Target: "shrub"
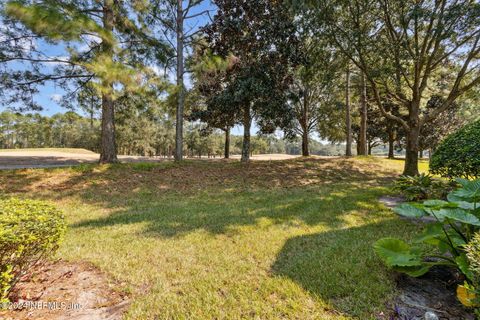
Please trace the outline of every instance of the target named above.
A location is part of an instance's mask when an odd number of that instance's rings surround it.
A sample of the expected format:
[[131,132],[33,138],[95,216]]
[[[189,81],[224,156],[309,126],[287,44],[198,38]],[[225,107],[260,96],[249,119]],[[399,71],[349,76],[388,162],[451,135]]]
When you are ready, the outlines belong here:
[[8,295],[22,276],[33,266],[47,256],[55,252],[66,228],[61,212],[51,205],[39,201],[12,199],[0,200],[0,301],[6,301]]
[[466,254],[469,264],[469,269],[471,270],[474,283],[471,286],[467,283],[461,287],[457,290],[457,294],[464,305],[473,306],[477,306],[477,313],[479,312],[478,307],[480,304],[480,238],[480,233],[476,233],[471,240],[465,247]]
[[430,170],[432,173],[451,178],[455,177],[474,178],[480,178],[480,120],[463,128],[449,136],[441,143],[433,155],[430,164]]
[[480,180],[470,181],[463,179],[456,180],[462,186],[448,195],[448,201],[438,200],[428,200],[421,203],[410,203],[402,204],[394,209],[395,212],[406,217],[419,218],[426,216],[431,216],[437,221],[427,225],[421,233],[414,239],[414,243],[411,245],[399,239],[390,238],[379,239],[374,246],[376,252],[389,268],[416,277],[423,275],[433,266],[440,265],[449,266],[455,268],[464,275],[466,283],[458,288],[460,293],[474,292],[477,285],[475,270],[476,265],[471,263],[467,253],[467,244],[474,240],[475,233],[480,232]]
[[405,197],[407,201],[416,201],[435,198],[443,198],[447,195],[449,188],[447,184],[441,181],[434,179],[431,175],[427,175],[422,173],[421,175],[412,177],[413,176],[401,176],[395,183],[393,189],[401,193]]

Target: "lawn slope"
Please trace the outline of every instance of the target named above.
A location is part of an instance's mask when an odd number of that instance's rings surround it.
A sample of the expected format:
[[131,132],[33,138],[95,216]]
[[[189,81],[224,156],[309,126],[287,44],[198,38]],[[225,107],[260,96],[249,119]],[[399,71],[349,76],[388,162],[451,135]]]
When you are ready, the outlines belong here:
[[321,159],[310,158],[280,161],[254,162],[247,166],[234,162],[187,161],[183,163],[127,164],[109,166],[85,165],[74,168],[8,171],[0,173],[0,187],[3,194],[44,199],[54,202],[65,212],[70,228],[58,256],[72,261],[85,260],[93,263],[124,284],[121,289],[132,295],[133,301],[126,319],[354,319],[373,319],[387,309],[386,304],[394,293],[393,278],[372,251],[372,244],[381,237],[396,236],[407,238],[415,232],[415,226],[397,217],[377,201],[380,196],[389,192],[388,185],[401,172],[402,162],[377,159]]

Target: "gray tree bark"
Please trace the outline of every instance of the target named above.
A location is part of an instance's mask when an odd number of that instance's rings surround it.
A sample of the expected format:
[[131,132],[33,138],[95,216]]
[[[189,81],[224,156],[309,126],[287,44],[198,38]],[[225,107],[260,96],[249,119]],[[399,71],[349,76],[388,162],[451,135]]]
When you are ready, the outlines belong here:
[[250,133],[252,120],[250,106],[246,106],[244,110],[243,122],[244,130],[242,153],[241,162],[245,163],[249,162],[250,158],[250,145],[251,135]]
[[346,89],[345,93],[346,105],[346,156],[351,158],[352,154],[352,134],[351,115],[350,94],[350,66],[347,66],[346,77]]
[[415,176],[419,175],[418,165],[419,155],[419,142],[420,132],[421,128],[419,118],[419,111],[420,101],[418,100],[413,102],[410,111],[408,123],[409,130],[407,131],[406,138],[406,152],[405,165],[403,174],[409,176]]
[[395,155],[394,154],[394,148],[395,134],[394,130],[390,129],[389,130],[389,141],[388,158],[390,159],[394,159]]
[[[107,90],[102,95],[102,116],[101,139],[100,163],[113,163],[118,162],[115,135],[114,101],[112,96],[113,88],[113,84],[104,80],[102,84]],[[113,5],[114,5],[113,0],[105,0],[103,6],[103,25],[106,30],[113,31],[114,18]],[[105,55],[113,56],[113,45],[105,41],[103,42],[101,49]]]
[[225,131],[225,140],[224,153],[224,157],[225,159],[229,159],[230,155],[230,128],[227,128]]
[[360,111],[361,119],[360,128],[359,145],[358,149],[359,151],[359,155],[367,155],[368,151],[367,140],[367,97],[365,75],[362,71],[360,81],[361,79],[360,86],[361,93],[360,98]]
[[305,89],[303,100],[303,107],[301,120],[302,134],[302,156],[307,157],[310,155],[309,150],[309,111],[309,102],[310,104],[308,89]]
[[177,49],[177,79],[178,95],[176,115],[176,136],[175,161],[183,161],[183,133],[184,111],[185,94],[184,87],[184,27],[183,4],[182,0],[177,0],[177,17],[176,21]]

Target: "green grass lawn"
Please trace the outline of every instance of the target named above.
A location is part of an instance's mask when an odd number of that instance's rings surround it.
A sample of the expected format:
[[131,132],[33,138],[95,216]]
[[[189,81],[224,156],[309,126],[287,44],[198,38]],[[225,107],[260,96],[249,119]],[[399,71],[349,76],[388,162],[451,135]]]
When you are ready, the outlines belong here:
[[85,165],[75,168],[8,171],[0,173],[0,186],[4,194],[45,199],[56,203],[66,214],[70,228],[58,255],[64,259],[90,261],[122,284],[120,289],[128,292],[133,302],[126,315],[128,319],[374,319],[387,308],[386,304],[394,294],[394,279],[373,252],[372,245],[377,239],[387,236],[398,236],[409,239],[417,227],[397,217],[377,201],[380,196],[389,193],[390,180],[401,172],[402,162],[379,159],[296,159],[287,161],[259,162],[244,166],[236,162],[189,161],[181,164],[165,163],[144,165],[136,164],[107,166]]

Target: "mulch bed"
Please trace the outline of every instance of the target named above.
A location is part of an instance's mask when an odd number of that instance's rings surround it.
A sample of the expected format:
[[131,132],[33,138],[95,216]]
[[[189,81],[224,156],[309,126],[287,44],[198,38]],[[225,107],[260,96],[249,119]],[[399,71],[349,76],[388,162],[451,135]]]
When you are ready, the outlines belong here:
[[423,319],[426,312],[432,312],[436,314],[439,319],[452,320],[474,320],[475,316],[468,310],[461,305],[456,296],[456,288],[460,281],[459,275],[449,268],[441,267],[434,267],[425,276],[418,278],[414,278],[401,274],[396,280],[399,294],[394,302],[392,319],[410,320]]
[[114,283],[103,273],[92,265],[85,263],[72,263],[61,261],[49,262],[37,267],[32,274],[32,276],[26,277],[19,282],[10,296],[11,303],[8,310],[0,310],[0,319],[15,319],[56,320],[63,319],[86,320],[94,320],[107,319],[112,320],[121,319],[129,303],[128,298],[118,290],[119,285]]

